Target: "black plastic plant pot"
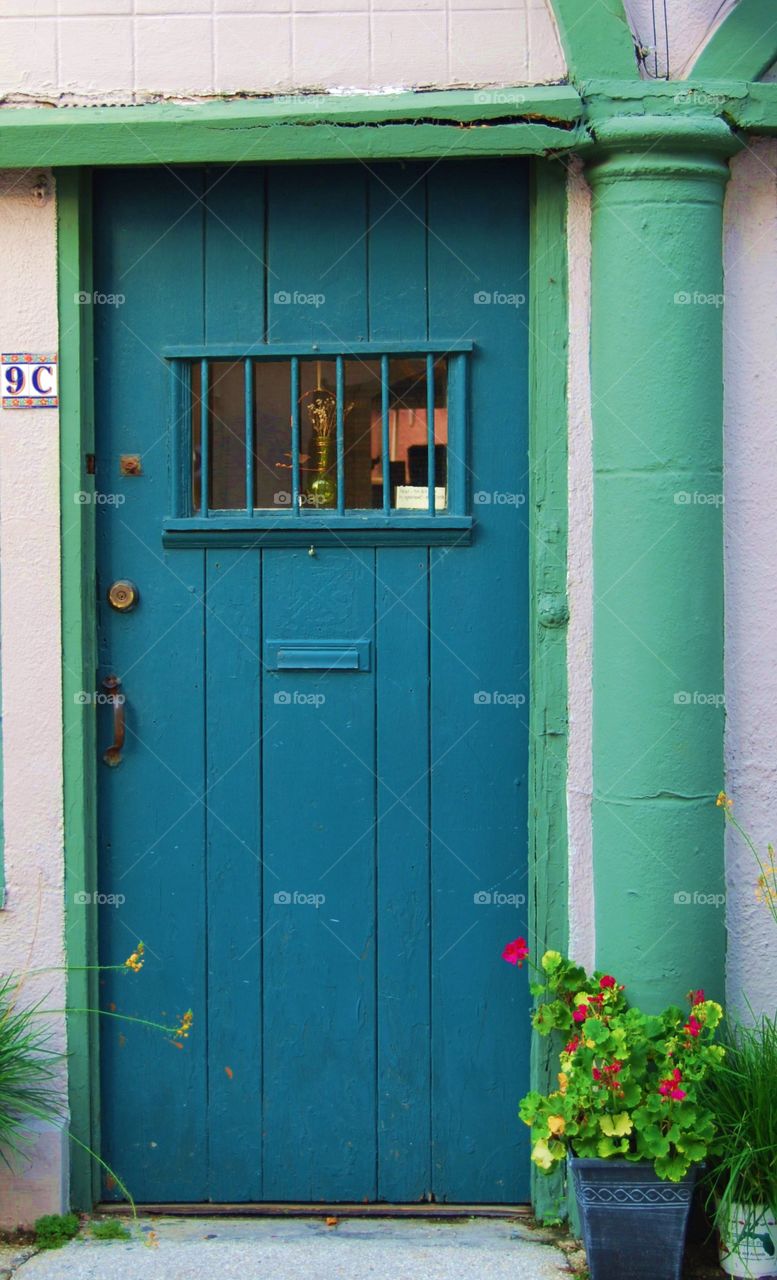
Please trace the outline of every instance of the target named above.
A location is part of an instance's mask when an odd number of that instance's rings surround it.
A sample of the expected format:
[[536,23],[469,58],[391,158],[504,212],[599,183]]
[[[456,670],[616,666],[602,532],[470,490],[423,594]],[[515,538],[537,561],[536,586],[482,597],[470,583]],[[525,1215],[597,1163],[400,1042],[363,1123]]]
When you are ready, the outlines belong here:
[[693,1166],[681,1182],[660,1180],[649,1161],[634,1163],[624,1160],[569,1157],[569,1161],[581,1223],[591,1280],[680,1280],[688,1222],[697,1171]]

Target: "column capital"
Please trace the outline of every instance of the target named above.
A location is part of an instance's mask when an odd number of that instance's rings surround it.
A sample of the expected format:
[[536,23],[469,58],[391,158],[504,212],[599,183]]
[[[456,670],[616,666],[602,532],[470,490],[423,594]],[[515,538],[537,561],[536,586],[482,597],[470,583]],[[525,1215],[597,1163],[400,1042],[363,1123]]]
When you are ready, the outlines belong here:
[[587,155],[587,173],[591,184],[598,185],[623,179],[655,179],[677,178],[719,183],[722,190],[729,176],[727,160],[743,145],[724,120],[715,116],[685,114],[681,115],[627,115],[604,120],[595,125],[595,146]]

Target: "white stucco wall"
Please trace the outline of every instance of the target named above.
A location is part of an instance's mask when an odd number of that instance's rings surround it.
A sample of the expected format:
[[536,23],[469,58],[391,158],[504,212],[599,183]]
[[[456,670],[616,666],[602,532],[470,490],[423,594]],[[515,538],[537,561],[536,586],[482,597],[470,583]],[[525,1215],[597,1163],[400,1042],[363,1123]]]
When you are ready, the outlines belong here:
[[[733,160],[725,211],[725,435],[726,705],[726,788],[734,800],[736,814],[762,850],[768,840],[777,843],[777,749],[774,726],[777,721],[777,591],[777,380],[774,353],[777,330],[777,141],[757,140]],[[755,1011],[773,1011],[777,1000],[777,972],[774,962],[777,927],[755,895],[758,870],[753,857],[736,833],[730,830],[727,846],[727,915],[729,928],[728,1001],[744,1013],[748,1001]]]
[[643,49],[649,50],[642,73],[649,78],[665,77],[668,69],[672,78],[684,78],[688,76],[699,53],[725,16],[734,8],[736,0],[668,0],[665,6],[663,0],[623,0],[636,41]]
[[[58,415],[56,410],[0,410],[0,616],[2,660],[3,746],[3,799],[5,842],[6,904],[0,915],[0,973],[23,976],[22,1001],[44,1000],[49,1008],[62,1010],[65,996],[64,973],[33,971],[64,964],[59,487]],[[56,250],[55,202],[51,177],[42,173],[0,172],[0,351],[53,351],[57,349]],[[58,1211],[62,1169],[62,1135],[42,1133],[36,1144],[34,1166],[24,1188],[0,1170],[0,1225],[28,1220],[28,1193],[35,1190],[35,1177],[42,1178],[51,1195],[34,1199],[37,1212]],[[45,1018],[53,1033],[52,1046],[65,1050],[64,1018],[60,1013]]]
[[0,14],[0,93],[17,100],[133,102],[156,96],[191,97],[230,93],[277,93],[305,89],[412,87],[555,82],[563,78],[566,70],[548,0],[4,0]]
[[568,755],[569,909],[570,954],[580,963],[593,968],[595,947],[591,801],[592,797],[592,654],[593,598],[592,566],[593,482],[591,398],[589,345],[591,248],[591,193],[579,162],[571,163],[568,180],[569,325],[570,329],[568,380],[569,435],[568,481],[569,540],[568,545],[568,598],[570,617],[567,634],[569,722]]

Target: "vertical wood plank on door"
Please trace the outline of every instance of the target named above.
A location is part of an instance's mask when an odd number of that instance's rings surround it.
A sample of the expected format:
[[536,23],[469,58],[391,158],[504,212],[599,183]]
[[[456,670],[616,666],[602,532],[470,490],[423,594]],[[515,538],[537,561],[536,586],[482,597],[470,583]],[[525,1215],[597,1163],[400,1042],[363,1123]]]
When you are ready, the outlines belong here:
[[[433,1001],[434,1189],[450,1201],[515,1202],[528,1197],[528,1133],[515,1117],[520,1087],[528,1072],[529,1035],[527,985],[499,957],[506,941],[527,930],[527,908],[476,901],[476,893],[527,894],[526,764],[527,707],[516,702],[527,694],[528,643],[527,531],[520,494],[526,490],[526,319],[519,305],[500,304],[496,298],[525,293],[528,267],[525,168],[484,163],[463,168],[443,163],[429,177],[430,259],[430,329],[436,332],[475,339],[471,389],[471,490],[478,495],[472,509],[477,521],[472,546],[431,551],[431,636]],[[491,295],[492,303],[474,302],[483,291]]]
[[[100,892],[124,896],[121,904],[84,906],[100,915],[100,963],[121,966],[139,939],[147,946],[142,972],[107,972],[101,975],[100,1008],[174,1027],[188,1007],[194,1011],[194,1025],[182,1052],[161,1032],[105,1017],[101,1028],[102,1156],[145,1199],[207,1199],[205,812],[203,802],[203,632],[200,602],[204,588],[202,551],[163,552],[159,533],[169,502],[167,449],[168,369],[158,353],[176,333],[183,341],[202,342],[203,318],[201,171],[155,173],[152,189],[134,172],[103,173],[96,185],[95,289],[124,296],[122,307],[95,307],[96,398],[98,489],[122,500],[96,506],[101,679],[111,672],[122,678],[127,730],[122,762],[111,770],[99,759]],[[131,578],[140,588],[140,605],[127,615],[112,614],[105,602],[106,588],[116,578]],[[142,455],[142,475],[121,477],[118,459],[123,452]],[[110,708],[98,707],[98,739],[101,754],[111,739]],[[106,1200],[123,1196],[111,1180],[102,1185]]]
[[[262,1199],[261,1034],[262,975],[261,910],[261,728],[260,551],[207,550],[204,619],[206,641],[207,883],[209,1158],[209,1197],[217,1201],[249,1201]],[[207,342],[241,344],[250,352],[262,341],[264,318],[264,172],[258,169],[208,170],[205,221],[205,321]]]
[[206,171],[205,206],[205,326],[207,343],[244,344],[248,354],[264,340],[266,276],[265,263],[265,172],[262,168],[235,167],[229,170],[211,168]]
[[[377,900],[378,978],[378,1196],[385,1201],[420,1200],[431,1190],[430,1137],[430,983],[428,657],[428,549],[383,547],[376,550],[377,584],[376,588],[378,833]],[[369,187],[369,316],[371,340],[398,337],[409,341],[427,338],[426,199],[424,166],[373,166]]]
[[366,176],[364,167],[335,165],[316,168],[273,167],[268,173],[268,343],[322,341],[346,343],[367,338],[367,312],[365,278],[367,255],[366,213]]
[[[375,795],[374,660],[370,672],[311,670],[266,671],[264,675],[264,954],[265,958],[264,1035],[265,1197],[274,1200],[375,1200],[375,892],[374,859]],[[374,551],[320,548],[313,558],[305,550],[264,552],[263,603],[265,637],[284,640],[370,639],[374,647]],[[316,905],[309,896],[324,896]]]
[[205,624],[207,661],[206,692],[207,720],[207,919],[208,993],[209,1187],[212,1200],[238,1203],[262,1199],[261,1032],[262,983],[261,900],[260,767],[261,757],[260,670],[260,560],[257,552],[208,551]]
[[[265,1196],[275,1199],[372,1200],[376,1195],[375,1102],[375,817],[374,660],[368,673],[312,671],[264,672],[265,911]],[[346,343],[366,336],[366,181],[364,169],[337,166],[331,169],[271,169],[268,190],[268,335],[270,342],[324,339]],[[337,548],[264,552],[264,636],[271,640],[374,638],[375,551]],[[325,895],[320,907],[274,900],[278,893]],[[318,695],[325,700],[319,705],[298,700]],[[310,424],[301,424],[303,443]]]

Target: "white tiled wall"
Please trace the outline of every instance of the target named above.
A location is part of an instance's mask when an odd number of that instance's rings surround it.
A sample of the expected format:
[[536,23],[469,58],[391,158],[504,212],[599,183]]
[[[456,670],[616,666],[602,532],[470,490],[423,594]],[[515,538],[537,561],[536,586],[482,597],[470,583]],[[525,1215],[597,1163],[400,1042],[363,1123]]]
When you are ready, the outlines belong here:
[[322,88],[372,88],[553,82],[563,78],[566,70],[548,0],[0,0],[0,92],[13,100],[142,101],[157,95],[185,97],[242,92],[278,92]]

